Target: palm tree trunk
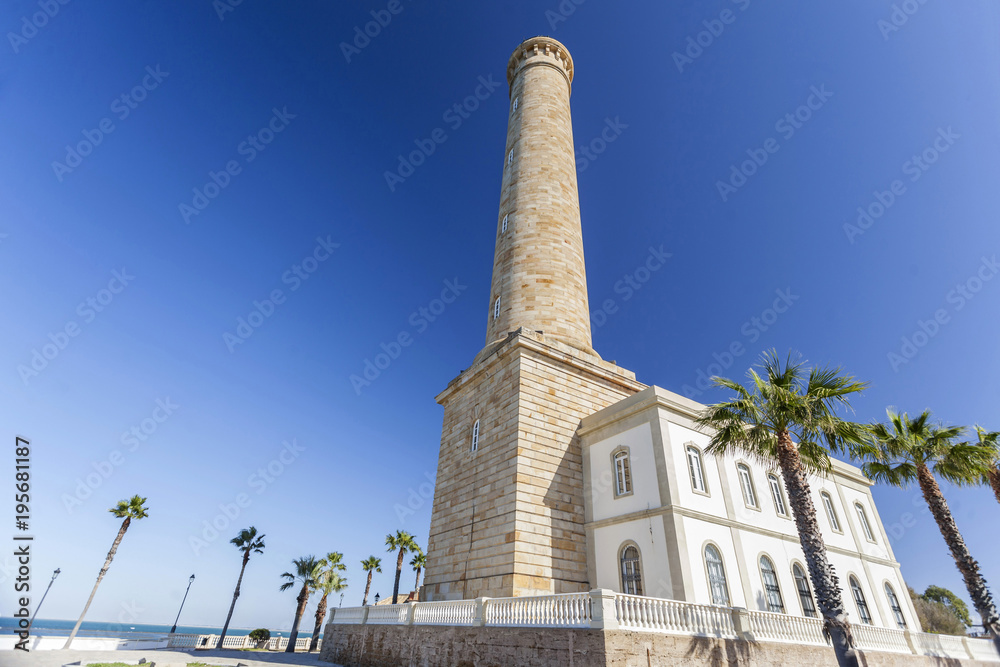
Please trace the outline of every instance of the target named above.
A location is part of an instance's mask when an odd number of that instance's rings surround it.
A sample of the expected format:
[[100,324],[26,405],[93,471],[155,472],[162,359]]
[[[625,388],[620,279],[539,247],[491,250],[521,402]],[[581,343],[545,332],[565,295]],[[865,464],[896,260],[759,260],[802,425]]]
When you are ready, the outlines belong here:
[[416,570],[415,591],[419,591],[419,582],[421,573],[421,569],[419,566]]
[[316,650],[319,638],[319,635],[322,629],[322,625],[327,609],[327,598],[328,594],[324,594],[317,608],[315,618],[315,623],[308,651],[311,652]]
[[398,555],[395,579],[393,593],[393,599],[392,604],[398,604],[398,595],[400,579],[404,556],[404,549],[400,548]]
[[999,503],[1000,501],[1000,469],[995,464],[988,470],[987,474],[991,487]]
[[115,554],[131,521],[131,517],[126,516],[121,526],[117,536],[107,556],[104,564],[98,575],[95,585],[79,618],[62,649],[68,650],[77,634],[95,595],[100,583],[108,570]]
[[977,561],[972,557],[956,524],[945,499],[932,473],[924,463],[917,463],[917,478],[924,497],[963,578],[974,606],[982,618],[984,629],[992,635],[1000,651],[1000,618]]
[[291,632],[289,638],[289,642],[284,652],[294,653],[298,632],[298,628],[306,607],[309,595],[309,585],[304,583],[303,587],[300,592],[297,598],[298,602]]
[[838,578],[827,558],[827,553],[812,499],[809,483],[798,452],[788,432],[777,433],[778,438],[777,455],[812,583],[817,603],[824,620],[824,631],[829,634],[840,667],[859,667],[859,659],[854,647],[850,627],[844,607]]
[[363,601],[363,606],[367,606],[368,602],[368,597],[370,589],[373,574],[372,569],[368,571],[367,581]]
[[249,551],[244,553],[241,571],[235,589],[231,606],[229,611],[217,645],[217,649],[222,649],[224,640],[234,611],[235,605],[240,594],[241,584],[245,569],[249,559]]

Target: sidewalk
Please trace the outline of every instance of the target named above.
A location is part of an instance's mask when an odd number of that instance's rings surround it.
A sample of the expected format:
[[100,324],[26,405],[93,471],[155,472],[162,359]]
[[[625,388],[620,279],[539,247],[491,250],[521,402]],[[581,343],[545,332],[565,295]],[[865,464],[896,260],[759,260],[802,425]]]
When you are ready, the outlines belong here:
[[59,667],[80,661],[82,665],[104,662],[122,662],[134,664],[144,657],[148,663],[155,663],[156,667],[185,667],[188,663],[195,662],[232,667],[241,664],[247,667],[278,667],[285,665],[316,667],[339,667],[333,664],[319,661],[319,653],[296,653],[225,650],[163,649],[162,650],[112,651],[49,650],[26,653],[22,651],[0,651],[0,664],[4,667]]

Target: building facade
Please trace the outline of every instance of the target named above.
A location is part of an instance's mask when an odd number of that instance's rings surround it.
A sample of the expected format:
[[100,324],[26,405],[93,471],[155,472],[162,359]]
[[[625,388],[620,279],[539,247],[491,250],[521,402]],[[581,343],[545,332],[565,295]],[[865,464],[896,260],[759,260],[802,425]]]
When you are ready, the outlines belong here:
[[[630,594],[807,616],[818,614],[780,475],[752,461],[706,455],[707,435],[694,427],[693,419],[704,406],[669,391],[637,382],[635,374],[602,359],[592,347],[569,99],[574,75],[573,59],[562,44],[544,36],[522,42],[509,60],[507,75],[510,91],[508,130],[503,155],[500,199],[485,347],[436,399],[445,408],[422,600],[463,600],[579,592],[599,588]],[[830,559],[840,578],[851,620],[881,627],[920,629],[866,480],[855,467],[836,461],[830,475],[810,479]]]

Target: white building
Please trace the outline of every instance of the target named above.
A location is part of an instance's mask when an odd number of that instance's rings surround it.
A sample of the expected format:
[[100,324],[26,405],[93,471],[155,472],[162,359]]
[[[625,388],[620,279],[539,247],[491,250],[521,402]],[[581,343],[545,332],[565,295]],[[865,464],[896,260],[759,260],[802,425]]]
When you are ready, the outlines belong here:
[[[818,614],[798,535],[779,471],[742,457],[718,457],[704,453],[710,437],[695,428],[694,419],[705,406],[672,392],[653,386],[583,419],[579,432],[583,451],[589,580],[594,587],[632,594],[814,617]],[[889,628],[921,629],[870,491],[871,482],[856,467],[834,460],[832,472],[809,480],[829,559],[838,575],[850,621]]]

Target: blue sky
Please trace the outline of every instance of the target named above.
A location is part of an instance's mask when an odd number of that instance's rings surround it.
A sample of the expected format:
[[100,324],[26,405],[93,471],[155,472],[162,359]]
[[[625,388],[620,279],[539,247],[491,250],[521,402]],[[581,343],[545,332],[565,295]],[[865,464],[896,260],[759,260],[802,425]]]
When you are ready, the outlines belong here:
[[[549,34],[568,45],[577,66],[572,99],[591,308],[613,307],[594,319],[594,347],[646,381],[708,402],[722,395],[698,389],[699,373],[740,376],[762,349],[795,349],[813,362],[838,364],[872,385],[855,403],[859,419],[881,418],[887,405],[999,430],[1000,383],[998,254],[1000,9],[986,0],[955,4],[932,0],[894,17],[891,2],[766,3],[754,0],[665,3],[539,2],[267,3],[249,0],[223,11],[209,0],[166,6],[149,2],[110,7],[54,2],[42,28],[24,27],[41,5],[18,0],[0,10],[0,276],[5,324],[0,331],[0,422],[10,443],[16,433],[31,439],[36,582],[63,568],[41,616],[76,618],[119,525],[105,510],[135,492],[149,497],[150,517],[132,526],[87,618],[138,623],[171,623],[191,572],[197,575],[182,622],[221,626],[239,568],[239,553],[225,541],[251,523],[267,534],[267,550],[249,565],[233,625],[288,627],[295,594],[278,592],[279,576],[296,556],[340,550],[349,566],[345,604],[359,604],[365,580],[357,562],[371,554],[384,556],[372,592],[391,593],[392,556],[384,553],[384,534],[405,528],[426,544],[442,412],[432,399],[483,347],[507,113],[505,67],[513,47],[530,35]],[[920,590],[933,583],[964,593],[959,575],[916,490],[874,489],[884,523],[900,525],[894,547],[907,581]],[[946,489],[956,518],[994,591],[1000,593],[996,504],[987,489]],[[350,380],[402,333],[413,340],[368,386]],[[399,183],[384,176],[437,131],[446,139]],[[625,288],[652,248],[672,255],[639,289]],[[385,23],[369,41],[344,49],[374,16]],[[583,153],[610,123],[618,134],[598,155]],[[433,302],[447,289],[458,296],[441,311]],[[474,112],[452,111],[479,90]],[[13,595],[7,577],[0,598],[8,609]],[[205,524],[226,526],[215,540]]]

